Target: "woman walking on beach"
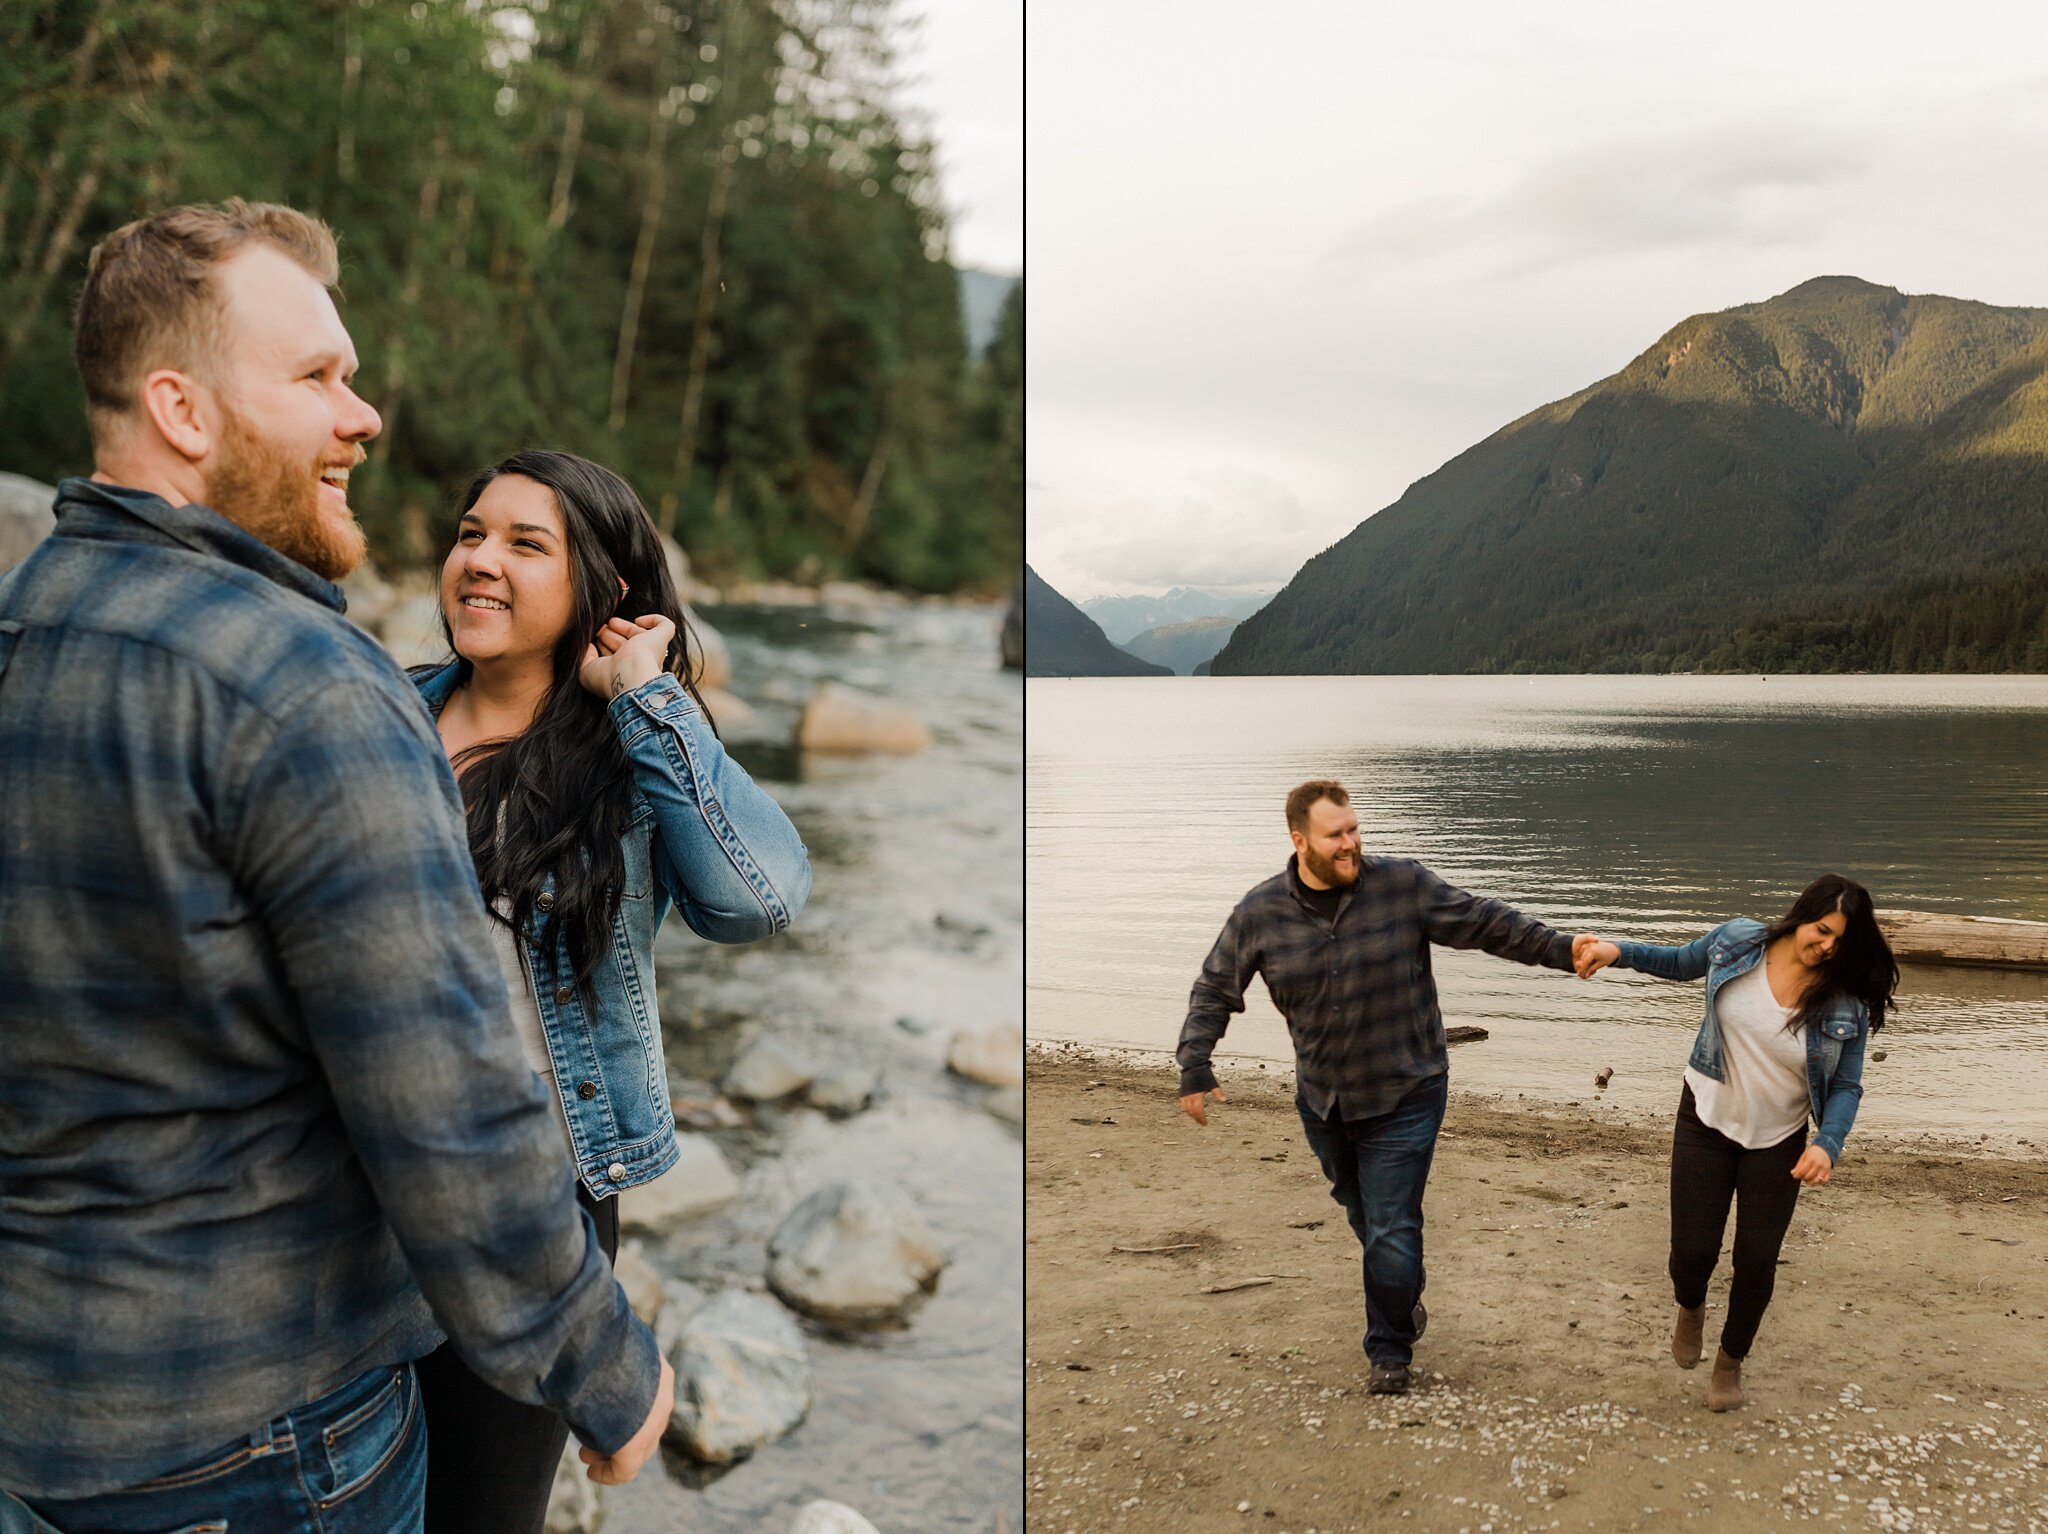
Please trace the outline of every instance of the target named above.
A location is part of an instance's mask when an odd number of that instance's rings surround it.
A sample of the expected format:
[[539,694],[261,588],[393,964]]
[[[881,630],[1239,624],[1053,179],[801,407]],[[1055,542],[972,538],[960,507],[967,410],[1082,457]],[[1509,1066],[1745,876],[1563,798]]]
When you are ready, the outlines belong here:
[[[523,452],[481,472],[469,488],[441,578],[441,614],[455,661],[412,672],[461,785],[472,852],[522,1041],[548,1095],[607,1258],[617,1256],[617,1193],[655,1178],[678,1159],[650,960],[655,934],[672,904],[699,937],[730,944],[781,932],[803,907],[812,881],[805,847],[783,812],[724,751],[694,681],[683,614],[654,527],[630,486],[602,466],[562,452]],[[418,1367],[428,1426],[427,1534],[479,1529],[538,1534],[568,1429],[548,1410],[499,1395],[444,1345]]]
[[1684,946],[1668,947],[1581,937],[1574,941],[1575,967],[1583,978],[1612,963],[1672,981],[1706,978],[1704,1018],[1685,1073],[1672,1142],[1670,1274],[1678,1309],[1670,1346],[1677,1364],[1692,1369],[1702,1356],[1706,1291],[1719,1255],[1731,1200],[1737,1216],[1728,1311],[1707,1390],[1707,1407],[1722,1412],[1744,1404],[1740,1370],[1772,1296],[1777,1262],[1801,1186],[1828,1183],[1858,1109],[1866,1040],[1883,1025],[1898,982],[1898,971],[1865,888],[1835,873],[1816,879],[1773,924],[1737,917]]

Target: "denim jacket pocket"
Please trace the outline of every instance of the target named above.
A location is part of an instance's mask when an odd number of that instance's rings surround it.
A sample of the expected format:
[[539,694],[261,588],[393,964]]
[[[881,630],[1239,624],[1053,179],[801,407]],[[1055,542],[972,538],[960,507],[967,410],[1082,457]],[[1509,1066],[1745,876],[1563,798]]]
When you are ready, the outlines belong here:
[[1840,1042],[1846,1042],[1854,1038],[1859,1030],[1855,1019],[1838,1017],[1829,1017],[1822,1020],[1819,1026],[1825,1037]]
[[315,1462],[323,1467],[322,1485],[315,1488],[322,1509],[333,1507],[365,1489],[402,1449],[411,1430],[418,1405],[416,1385],[410,1368],[393,1369],[390,1380],[363,1404],[328,1425],[322,1433],[322,1455]]

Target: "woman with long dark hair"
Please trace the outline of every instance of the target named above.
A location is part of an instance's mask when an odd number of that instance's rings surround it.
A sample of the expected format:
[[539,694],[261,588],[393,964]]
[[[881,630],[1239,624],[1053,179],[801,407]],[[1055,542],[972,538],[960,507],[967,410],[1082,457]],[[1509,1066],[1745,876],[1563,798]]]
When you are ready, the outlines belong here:
[[1612,963],[1673,981],[1706,978],[1704,1018],[1686,1070],[1673,1134],[1670,1273],[1678,1309],[1670,1346],[1680,1368],[1694,1368],[1703,1354],[1705,1300],[1732,1201],[1737,1213],[1728,1311],[1705,1398],[1712,1411],[1742,1406],[1741,1368],[1773,1293],[1777,1261],[1801,1187],[1828,1183],[1858,1110],[1866,1042],[1885,1022],[1900,976],[1866,889],[1838,874],[1827,874],[1810,884],[1775,923],[1732,919],[1685,946],[1667,947],[1580,937],[1574,943],[1575,968],[1583,978]]
[[[454,661],[412,672],[458,778],[477,872],[522,1041],[548,1095],[607,1258],[617,1255],[616,1194],[662,1174],[678,1157],[650,962],[654,935],[672,905],[698,936],[732,944],[783,931],[806,902],[811,879],[806,850],[785,814],[724,751],[697,686],[687,626],[655,529],[631,487],[605,468],[567,453],[528,451],[482,471],[468,489],[441,577],[440,606]],[[427,1531],[539,1532],[568,1429],[546,1409],[500,1396],[444,1345],[418,1369],[428,1425]]]

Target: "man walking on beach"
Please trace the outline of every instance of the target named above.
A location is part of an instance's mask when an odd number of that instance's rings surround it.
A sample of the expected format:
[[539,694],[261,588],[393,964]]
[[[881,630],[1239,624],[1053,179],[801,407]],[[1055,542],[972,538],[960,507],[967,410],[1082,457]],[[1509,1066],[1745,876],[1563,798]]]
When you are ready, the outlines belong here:
[[1572,939],[1498,901],[1458,891],[1416,860],[1364,855],[1347,791],[1335,781],[1315,780],[1293,789],[1284,806],[1294,851],[1284,871],[1251,889],[1232,912],[1194,985],[1177,1052],[1182,1110],[1206,1126],[1208,1098],[1225,1101],[1209,1061],[1254,974],[1262,977],[1295,1045],[1298,1107],[1308,1141],[1362,1246],[1370,1393],[1399,1395],[1408,1389],[1413,1346],[1425,1327],[1422,1200],[1448,1092],[1446,1040],[1430,963],[1430,944],[1477,949],[1522,963],[1572,971]]
[[287,207],[178,207],[120,229],[95,248],[77,313],[76,354],[89,403],[97,473],[59,487],[56,530],[0,584],[0,1530],[318,1529],[332,1534],[419,1530],[426,1458],[412,1363],[448,1334],[491,1384],[567,1418],[598,1481],[628,1480],[657,1446],[672,1403],[673,1372],[628,1306],[572,1193],[571,1170],[542,1090],[520,1053],[472,868],[458,791],[414,690],[387,656],[343,618],[339,580],[364,554],[346,485],[380,419],[351,388],[356,354],[332,301],[337,252],[327,227]]

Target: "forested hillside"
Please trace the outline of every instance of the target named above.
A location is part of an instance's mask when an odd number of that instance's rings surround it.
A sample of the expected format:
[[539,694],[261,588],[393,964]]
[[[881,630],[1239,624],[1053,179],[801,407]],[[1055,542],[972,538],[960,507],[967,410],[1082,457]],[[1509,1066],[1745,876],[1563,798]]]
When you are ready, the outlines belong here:
[[1685,320],[1618,374],[1516,421],[1445,465],[1307,564],[1271,603],[1241,624],[1212,667],[1214,673],[1451,672],[1516,670],[1827,669],[1959,670],[2048,668],[2048,312],[1903,293],[1851,278],[1818,278],[1769,301]]
[[382,563],[417,562],[434,554],[447,499],[477,467],[523,445],[565,446],[618,467],[710,575],[859,576],[920,589],[1007,588],[1022,556],[1021,287],[1012,289],[985,358],[970,360],[929,143],[899,118],[890,92],[903,17],[893,0],[561,0],[180,4],[151,0],[20,0],[0,8],[0,468],[50,479],[89,468],[81,398],[68,358],[69,316],[89,247],[105,232],[155,207],[234,196],[291,203],[326,219],[341,236],[345,317],[364,363],[359,386],[386,421],[353,495]]
[[1023,607],[1026,675],[1039,677],[1172,676],[1171,668],[1139,659],[1112,644],[1093,620],[1044,580],[1027,563],[1023,573]]

